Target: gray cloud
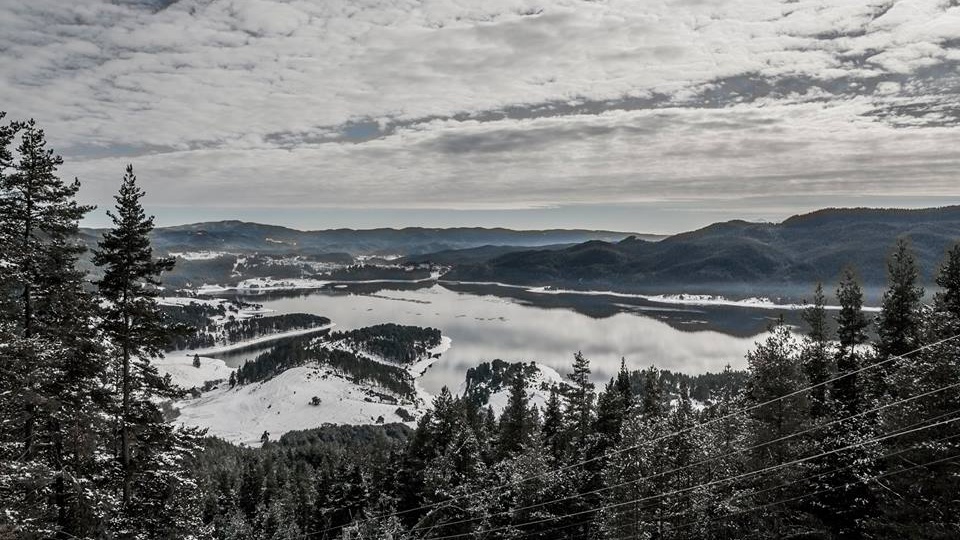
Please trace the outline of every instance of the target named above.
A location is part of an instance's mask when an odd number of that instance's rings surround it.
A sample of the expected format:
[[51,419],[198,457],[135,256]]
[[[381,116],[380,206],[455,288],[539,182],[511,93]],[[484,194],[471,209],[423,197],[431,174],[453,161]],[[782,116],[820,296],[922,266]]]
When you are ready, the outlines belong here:
[[142,178],[152,178],[165,188],[151,196],[156,204],[175,206],[210,200],[233,207],[290,206],[510,209],[562,205],[733,199],[752,195],[793,200],[797,195],[857,193],[881,197],[950,195],[957,175],[960,108],[960,7],[938,0],[908,0],[865,3],[841,0],[559,1],[510,0],[464,3],[447,0],[364,2],[341,0],[143,0],[127,2],[32,0],[0,0],[0,100],[13,116],[36,116],[68,159],[64,172],[81,176],[89,199],[106,204],[125,161],[134,161]]

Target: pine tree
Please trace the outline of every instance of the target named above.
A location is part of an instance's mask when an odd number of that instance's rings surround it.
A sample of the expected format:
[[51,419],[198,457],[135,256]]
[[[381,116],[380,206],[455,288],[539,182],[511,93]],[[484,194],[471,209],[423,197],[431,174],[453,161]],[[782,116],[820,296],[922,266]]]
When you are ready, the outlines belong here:
[[[19,538],[101,535],[103,515],[110,511],[111,499],[103,490],[105,464],[100,461],[103,429],[100,412],[104,405],[102,348],[93,323],[94,303],[84,289],[83,274],[75,268],[83,248],[76,241],[78,221],[91,207],[80,205],[74,200],[80,182],[64,183],[56,173],[63,160],[46,147],[45,133],[32,120],[0,128],[0,264],[2,299],[0,365],[0,501],[5,512],[0,513],[0,531],[6,522]],[[20,138],[15,152],[9,148],[16,137]]]
[[706,425],[703,440],[705,454],[702,483],[714,483],[709,489],[709,495],[704,502],[700,515],[706,523],[697,529],[688,531],[691,537],[700,536],[706,538],[739,538],[747,536],[750,515],[737,515],[739,511],[749,506],[751,490],[749,486],[739,482],[723,481],[743,474],[746,470],[746,459],[750,457],[740,450],[747,446],[746,420],[743,415],[735,412],[742,407],[742,397],[734,387],[732,369],[728,364],[721,375],[722,384],[713,397],[713,403],[705,410],[702,420]]
[[639,405],[641,414],[648,417],[659,416],[665,414],[664,401],[664,392],[663,383],[660,370],[653,365],[643,373],[642,386],[642,393]]
[[836,318],[838,326],[837,333],[838,347],[836,353],[836,368],[838,376],[844,376],[833,383],[831,391],[835,406],[848,414],[855,414],[861,407],[861,381],[858,372],[863,354],[860,348],[867,340],[867,330],[869,323],[863,313],[863,293],[853,269],[847,268],[843,273],[837,292],[840,309]]
[[413,529],[434,531],[437,536],[472,534],[482,535],[483,529],[496,527],[483,518],[490,514],[494,494],[485,494],[482,489],[489,480],[486,465],[481,458],[480,445],[472,429],[463,423],[457,423],[453,432],[453,439],[442,455],[431,461],[424,472],[427,500],[431,503],[451,501],[447,504],[436,504]]
[[629,375],[625,365],[625,359],[621,359],[620,371],[615,379],[611,379],[597,399],[596,423],[594,429],[600,440],[601,451],[605,451],[619,441],[622,425],[625,417],[632,407],[633,399],[632,387]]
[[952,315],[956,320],[960,320],[960,243],[956,243],[948,252],[946,259],[940,269],[935,282],[941,289],[935,296],[934,303],[938,312]]
[[554,528],[563,527],[582,520],[573,518],[562,519],[567,510],[566,497],[572,496],[574,492],[562,473],[553,472],[552,458],[543,443],[540,432],[535,430],[529,441],[508,459],[498,463],[495,468],[497,484],[508,487],[495,493],[496,516],[490,520],[497,525],[510,524],[515,528],[498,532],[496,537],[503,538],[519,537],[546,540],[558,537]]
[[[905,239],[899,239],[888,263],[888,288],[883,297],[882,308],[877,320],[878,342],[876,348],[878,359],[882,360],[907,354],[920,345],[922,324],[921,301],[924,291],[917,283],[919,272],[913,255]],[[874,373],[874,393],[880,395],[890,392],[896,393],[896,388],[888,384],[890,375],[898,366],[897,361],[880,366]]]
[[518,450],[528,441],[533,430],[529,420],[528,399],[526,392],[526,383],[522,370],[518,370],[511,382],[509,398],[506,407],[501,415],[500,422],[498,446],[498,453],[501,459]]
[[[664,473],[670,470],[667,412],[661,405],[659,397],[664,392],[657,368],[647,370],[644,379],[644,398],[650,398],[657,403],[655,407],[649,402],[636,403],[635,409],[625,416],[621,438],[604,470],[604,482],[611,487],[604,495],[607,505],[618,505],[604,514],[602,529],[609,538],[663,538],[667,524],[668,505],[666,500],[658,495],[670,491],[670,478]],[[624,504],[629,501],[639,501],[633,504]]]
[[594,386],[590,379],[591,372],[588,359],[583,356],[582,352],[577,352],[574,357],[573,370],[567,377],[571,384],[566,393],[567,403],[566,415],[571,423],[571,431],[574,442],[582,448],[590,434],[594,413]]
[[827,388],[823,383],[830,379],[834,371],[832,361],[830,337],[828,329],[824,295],[822,285],[818,283],[815,290],[813,304],[804,310],[803,317],[809,329],[808,333],[804,341],[801,353],[801,360],[808,383],[814,387],[809,393],[809,413],[812,419],[816,420],[822,418],[828,414]]
[[626,366],[625,358],[621,358],[621,362],[614,386],[615,390],[621,395],[621,404],[624,411],[629,411],[632,407],[634,399],[634,394],[629,372]]
[[[569,385],[565,391],[566,407],[564,414],[568,424],[565,428],[569,434],[567,438],[570,444],[568,458],[575,461],[588,460],[586,465],[570,471],[570,482],[582,496],[568,504],[573,513],[597,506],[600,502],[600,496],[594,492],[603,486],[602,471],[606,463],[603,444],[593,433],[595,414],[595,401],[594,386],[590,379],[591,372],[588,360],[581,352],[577,352],[574,357],[572,373],[568,374]],[[580,535],[588,537],[596,533],[594,524],[588,524],[578,530],[570,531],[570,535]]]
[[550,450],[550,454],[555,461],[560,461],[567,452],[567,443],[566,434],[564,428],[565,421],[559,395],[560,393],[556,386],[551,387],[549,397],[544,412],[543,418],[542,435],[544,442]]
[[831,388],[831,418],[835,423],[820,431],[817,450],[830,453],[829,459],[814,463],[814,471],[819,474],[814,483],[815,489],[824,493],[811,503],[812,511],[834,536],[841,538],[861,538],[866,533],[865,524],[876,512],[876,501],[866,482],[876,474],[877,445],[864,443],[876,435],[876,417],[861,415],[867,405],[865,380],[858,372],[869,360],[863,346],[867,341],[866,331],[869,324],[862,311],[863,293],[852,269],[845,269],[837,293],[840,309],[837,319],[836,379]]
[[132,528],[131,519],[138,522],[137,528],[159,537],[179,531],[196,530],[189,506],[192,481],[183,474],[183,464],[198,447],[198,432],[191,430],[174,428],[167,424],[154,401],[159,398],[173,398],[181,395],[167,377],[161,377],[149,360],[161,355],[172,334],[156,301],[160,274],[174,267],[171,258],[154,259],[149,236],[153,226],[153,217],[146,217],[140,201],[145,194],[137,185],[132,166],[128,166],[117,199],[116,212],[107,212],[115,227],[103,235],[94,254],[94,263],[103,268],[103,277],[97,284],[101,295],[106,302],[102,315],[104,331],[114,350],[116,378],[119,396],[116,417],[119,440],[118,456],[121,468],[120,480],[123,512],[115,522],[119,530]]
[[[803,450],[799,440],[787,436],[802,429],[808,406],[804,394],[796,394],[806,383],[797,353],[797,346],[791,333],[781,320],[771,331],[768,338],[747,355],[751,372],[746,391],[747,404],[755,407],[749,413],[749,434],[748,445],[756,448],[751,453],[749,460],[751,468],[758,469],[785,464],[801,456]],[[777,478],[761,478],[755,484],[764,491],[762,495],[755,496],[755,504],[760,505],[782,498],[789,498],[797,493],[775,489],[777,485],[802,477],[803,471],[795,467],[778,470]],[[791,530],[797,526],[796,515],[780,510],[761,520],[758,524],[766,534],[771,535]]]
[[613,445],[619,440],[622,423],[626,412],[624,408],[623,396],[616,387],[615,379],[611,379],[597,398],[596,415],[593,431],[597,436],[604,450]]
[[676,495],[666,497],[664,503],[669,514],[676,516],[671,521],[679,534],[679,528],[696,519],[699,508],[704,505],[708,495],[705,489],[696,487],[701,483],[702,468],[693,465],[703,461],[704,455],[702,444],[703,432],[697,429],[697,416],[693,408],[687,383],[683,381],[680,385],[677,406],[668,414],[667,423],[669,431],[674,434],[666,439],[669,469],[675,471],[667,476],[671,490],[682,492]]
[[[886,470],[895,471],[913,463],[937,462],[914,470],[910,474],[892,476],[885,483],[891,489],[878,492],[884,507],[884,527],[900,537],[930,537],[947,538],[960,536],[960,502],[955,495],[960,489],[960,465],[948,458],[960,454],[960,426],[952,423],[888,440],[886,451],[899,453],[884,463]],[[884,429],[888,431],[903,430],[923,420],[953,417],[960,408],[960,391],[953,387],[960,379],[960,341],[954,339],[960,332],[960,304],[960,245],[949,250],[936,278],[940,290],[934,295],[933,306],[923,319],[922,341],[930,347],[897,362],[902,366],[893,373],[891,385],[903,397],[930,394],[920,399],[915,399],[884,411]],[[900,496],[891,496],[890,491]]]

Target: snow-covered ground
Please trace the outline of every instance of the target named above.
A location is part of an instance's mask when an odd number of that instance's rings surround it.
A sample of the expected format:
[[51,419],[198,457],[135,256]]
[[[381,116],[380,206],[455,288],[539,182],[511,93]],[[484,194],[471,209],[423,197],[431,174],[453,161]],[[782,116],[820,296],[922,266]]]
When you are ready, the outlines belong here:
[[232,253],[215,251],[197,251],[195,252],[170,252],[169,256],[187,260],[211,260],[223,256],[233,255]]
[[[521,289],[529,293],[561,295],[606,296],[616,298],[628,298],[641,299],[664,304],[695,306],[723,306],[746,307],[775,310],[801,310],[810,306],[806,304],[786,303],[779,303],[767,297],[754,297],[735,300],[718,295],[678,293],[653,295],[617,292],[613,291],[567,289],[548,286],[533,287],[499,282],[475,281],[451,281],[439,279],[439,283],[485,286],[492,286],[517,289]],[[864,306],[863,310],[867,312],[879,312],[880,307]],[[826,310],[838,310],[839,306],[827,305]]]
[[[414,380],[416,396],[413,400],[397,398],[397,404],[384,399],[382,395],[392,395],[391,391],[366,383],[357,383],[327,367],[313,363],[290,369],[271,379],[230,388],[226,382],[198,397],[175,403],[181,414],[175,421],[186,425],[207,428],[210,434],[235,443],[258,445],[263,431],[268,431],[274,439],[289,431],[315,428],[325,423],[342,424],[375,424],[381,418],[386,423],[407,421],[396,413],[399,406],[418,419],[432,402],[432,396],[420,386],[417,380],[451,345],[451,338],[443,336],[439,345],[428,350],[422,358],[404,367]],[[194,351],[177,353],[156,363],[162,373],[170,373],[175,383],[185,388],[198,387],[208,380],[227,379],[232,368],[226,367],[222,361],[204,358],[202,354],[252,345],[260,340],[249,340],[232,345],[201,351],[201,368],[194,368],[192,364]],[[343,341],[317,343],[322,346],[347,350],[375,361],[394,366],[398,364],[347,346]],[[314,395],[321,400],[319,405],[310,404]],[[264,337],[277,339],[279,334]]]
[[[208,434],[236,443],[259,446],[261,434],[266,430],[274,440],[288,431],[315,428],[327,423],[340,424],[374,424],[382,416],[385,423],[404,421],[396,412],[399,406],[418,416],[423,412],[411,404],[396,404],[384,402],[370,391],[386,392],[371,386],[357,384],[325,367],[310,364],[286,370],[277,376],[265,381],[230,388],[226,383],[196,399],[185,400],[176,404],[181,414],[174,421],[186,425],[208,428]],[[319,406],[310,404],[314,396],[320,399]]]
[[[526,390],[530,405],[534,405],[543,413],[550,395],[550,388],[564,383],[564,379],[556,370],[543,364],[535,363],[537,370],[533,377],[526,380]],[[488,405],[492,407],[495,414],[499,416],[505,408],[509,400],[510,390],[509,385],[504,385],[504,387],[490,394]],[[466,382],[459,386],[458,395],[462,396],[466,390]]]
[[172,382],[183,389],[198,388],[203,386],[206,381],[228,380],[230,374],[236,370],[227,366],[223,360],[208,357],[200,356],[200,367],[193,366],[194,354],[186,354],[182,352],[168,353],[165,358],[154,359],[151,363],[157,367],[161,374],[171,374]]
[[[679,293],[675,294],[648,295],[603,291],[564,289],[549,287],[526,288],[527,292],[543,294],[560,294],[598,296],[607,296],[619,298],[631,298],[642,299],[658,303],[695,306],[726,306],[747,307],[759,309],[782,310],[801,310],[807,308],[809,304],[779,303],[767,297],[754,297],[736,300],[728,299],[722,296],[716,295]],[[862,310],[870,312],[880,311],[878,307],[866,307]],[[836,310],[840,307],[827,305],[825,309]]]
[[252,278],[241,281],[236,286],[228,286],[213,284],[205,284],[196,289],[197,294],[215,294],[230,291],[267,291],[319,289],[333,284],[336,288],[337,284],[343,285],[358,284],[419,283],[435,281],[439,278],[441,272],[435,271],[430,276],[418,279],[381,279],[359,280],[326,280],[310,278],[292,278],[278,279],[266,277]]

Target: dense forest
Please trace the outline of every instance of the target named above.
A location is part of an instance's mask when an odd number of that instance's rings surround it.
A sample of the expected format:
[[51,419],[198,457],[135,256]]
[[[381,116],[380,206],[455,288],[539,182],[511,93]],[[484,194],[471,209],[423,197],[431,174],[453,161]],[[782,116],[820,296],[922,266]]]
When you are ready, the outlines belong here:
[[389,323],[346,331],[334,332],[331,336],[331,340],[343,340],[361,350],[386,360],[402,364],[413,362],[427,354],[428,350],[439,345],[442,337],[440,330],[433,328],[427,328]]
[[0,511],[0,537],[23,539],[96,539],[199,538],[213,533],[200,519],[200,495],[189,467],[202,448],[202,432],[167,424],[159,404],[183,395],[150,362],[168,345],[172,329],[158,304],[159,276],[174,266],[170,258],[154,258],[148,236],[154,221],[144,213],[140,200],[143,196],[130,165],[122,177],[114,211],[108,213],[114,226],[103,234],[89,261],[98,267],[98,278],[91,282],[78,265],[84,250],[77,237],[78,221],[93,208],[77,203],[78,181],[65,182],[56,174],[63,160],[48,148],[44,132],[31,120],[0,125]]
[[692,381],[652,368],[633,374],[625,369],[597,390],[592,380],[589,359],[576,353],[565,384],[553,387],[544,408],[531,407],[523,369],[509,381],[510,397],[501,415],[444,389],[412,430],[405,426],[331,427],[289,434],[258,449],[236,447],[164,421],[160,403],[182,395],[151,363],[169,343],[172,327],[157,302],[161,275],[173,268],[173,259],[153,257],[149,236],[154,224],[141,207],[143,194],[129,165],[110,215],[113,223],[92,252],[100,276],[91,283],[77,265],[83,249],[76,239],[78,221],[91,209],[76,202],[79,182],[63,182],[56,173],[63,161],[47,147],[44,132],[30,121],[0,125],[0,510],[0,538],[55,539],[531,539],[958,538],[960,526],[960,244],[948,251],[927,304],[910,245],[899,240],[889,258],[881,312],[873,319],[863,312],[863,291],[852,268],[845,269],[835,291],[840,310],[828,313],[819,286],[800,333],[780,323],[749,353],[747,374],[729,371],[709,377],[703,400],[691,397]]
[[322,327],[330,324],[330,318],[311,314],[297,313],[279,314],[266,317],[258,316],[247,318],[237,318],[231,314],[222,322],[213,321],[210,317],[225,316],[222,306],[214,307],[193,303],[182,306],[160,306],[163,312],[171,322],[177,322],[185,326],[184,331],[172,335],[166,347],[167,351],[202,348],[235,343],[282,332]]

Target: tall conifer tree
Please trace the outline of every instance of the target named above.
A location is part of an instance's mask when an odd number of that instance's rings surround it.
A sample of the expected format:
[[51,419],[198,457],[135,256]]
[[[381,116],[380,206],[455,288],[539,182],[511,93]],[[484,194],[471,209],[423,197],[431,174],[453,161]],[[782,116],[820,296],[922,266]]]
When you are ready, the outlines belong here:
[[193,526],[189,513],[191,481],[179,473],[184,461],[196,447],[196,431],[179,430],[167,424],[155,402],[156,398],[172,398],[181,395],[167,377],[161,377],[150,361],[161,354],[172,333],[156,301],[160,275],[174,266],[171,258],[154,259],[149,234],[153,228],[153,218],[146,216],[140,201],[145,194],[137,185],[132,166],[128,165],[116,201],[116,212],[108,212],[115,226],[104,234],[94,255],[94,263],[103,268],[103,277],[97,284],[106,304],[102,314],[104,330],[113,348],[119,397],[116,409],[123,513],[118,525],[120,529],[129,528],[129,520],[137,520],[140,528],[157,537],[189,531]]
[[829,379],[834,371],[830,348],[831,348],[825,305],[825,300],[822,285],[818,283],[815,290],[813,304],[804,310],[803,318],[808,326],[808,333],[801,352],[801,362],[809,384],[817,386],[810,391],[809,402],[809,412],[812,419],[816,420],[825,416],[828,412],[827,388],[822,384]]
[[[919,272],[914,256],[905,239],[899,239],[888,262],[887,274],[888,278],[888,288],[883,297],[881,310],[876,320],[877,325],[878,341],[875,348],[879,360],[885,360],[909,353],[921,344],[922,320],[921,300],[924,293],[923,288],[918,285]],[[905,358],[881,365],[873,372],[871,390],[873,395],[881,398],[885,395],[897,396],[899,392],[896,385],[891,384],[891,376],[904,365],[916,359]]]
[[[44,132],[33,120],[0,128],[0,245],[3,249],[1,267],[4,347],[0,347],[0,465],[0,498],[7,512],[0,513],[0,522],[11,520],[18,537],[72,537],[101,535],[102,518],[111,508],[109,497],[104,495],[100,447],[103,359],[93,320],[93,301],[83,288],[83,274],[76,269],[77,258],[83,251],[76,238],[79,219],[92,208],[75,202],[79,182],[64,183],[56,173],[63,160],[47,147]],[[15,152],[8,147],[19,136]]]

